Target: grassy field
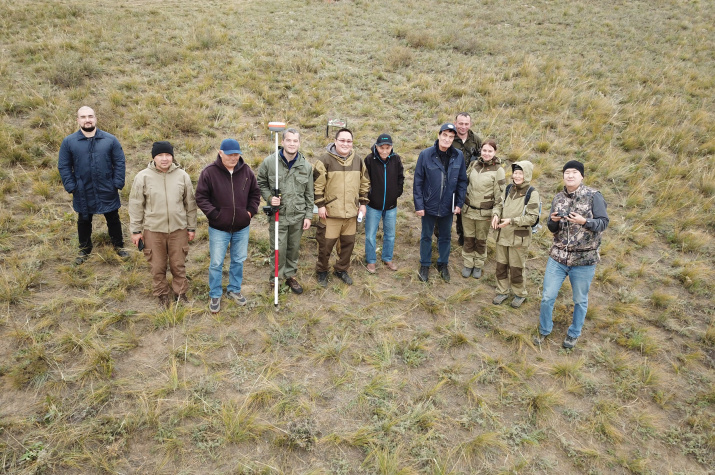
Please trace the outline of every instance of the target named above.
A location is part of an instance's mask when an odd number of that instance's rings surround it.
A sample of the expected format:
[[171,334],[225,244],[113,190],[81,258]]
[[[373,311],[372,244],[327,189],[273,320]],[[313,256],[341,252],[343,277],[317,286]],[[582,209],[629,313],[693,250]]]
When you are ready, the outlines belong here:
[[[0,0],[0,473],[303,474],[389,474],[558,473],[711,474],[715,462],[715,4],[703,0],[479,2],[375,1],[118,0],[113,2]],[[343,117],[354,130],[358,156],[364,156],[379,133],[390,132],[409,172],[407,190],[398,207],[397,272],[368,275],[364,268],[364,237],[359,235],[351,271],[356,284],[349,288],[333,280],[326,291],[313,278],[317,247],[311,230],[304,238],[299,276],[307,291],[300,297],[284,292],[276,312],[267,284],[270,247],[265,216],[253,220],[244,287],[250,305],[241,309],[226,303],[218,316],[207,313],[208,232],[204,216],[188,257],[192,304],[161,311],[151,294],[147,263],[137,251],[124,263],[112,251],[103,220],[95,219],[96,251],[84,266],[72,267],[77,245],[75,216],[55,168],[61,139],[76,130],[75,113],[85,103],[96,110],[99,127],[119,137],[127,156],[127,186],[122,192],[124,224],[131,178],[149,162],[151,142],[169,139],[193,180],[212,159],[222,138],[236,137],[254,170],[273,147],[266,122],[279,119],[303,131],[302,150],[311,161],[329,141],[324,135],[327,118]],[[540,349],[533,346],[541,283],[551,235],[543,230],[532,245],[526,277],[530,297],[520,310],[494,306],[494,247],[481,281],[458,278],[461,249],[452,241],[452,283],[417,281],[419,225],[411,203],[412,172],[419,151],[433,143],[439,126],[460,111],[470,111],[477,134],[497,138],[501,158],[531,160],[546,209],[561,185],[561,165],[574,157],[586,163],[586,183],[603,191],[610,214],[582,338],[573,352],[559,348],[573,309],[567,283],[555,306],[555,340]]]

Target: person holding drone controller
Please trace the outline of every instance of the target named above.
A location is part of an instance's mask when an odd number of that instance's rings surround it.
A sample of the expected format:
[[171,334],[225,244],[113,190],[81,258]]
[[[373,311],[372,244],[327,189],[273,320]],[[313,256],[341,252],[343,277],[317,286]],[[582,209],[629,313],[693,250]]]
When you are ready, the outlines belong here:
[[[314,198],[312,167],[300,151],[300,132],[294,128],[285,128],[282,133],[282,145],[279,149],[278,159],[273,152],[263,160],[257,171],[257,181],[262,197],[270,205],[263,209],[271,216],[277,209],[280,215],[278,234],[279,249],[278,258],[278,277],[285,280],[286,285],[296,294],[301,294],[304,290],[295,277],[297,273],[301,238],[304,231],[310,228],[313,214]],[[275,227],[269,222],[269,241],[275,243]],[[271,270],[275,265],[275,255],[271,255]],[[278,188],[276,184],[276,162],[278,162]],[[272,273],[270,278],[271,288],[276,283]]]
[[543,344],[554,328],[552,317],[555,300],[564,280],[568,276],[572,288],[574,307],[573,318],[562,346],[567,349],[572,349],[580,336],[588,308],[588,294],[595,271],[596,265],[600,260],[599,250],[601,242],[601,234],[607,228],[609,221],[606,202],[599,191],[583,185],[584,173],[584,164],[573,159],[563,166],[564,189],[554,197],[547,225],[549,230],[554,234],[553,241],[543,280],[543,294],[541,302],[538,334],[533,341],[539,345]]

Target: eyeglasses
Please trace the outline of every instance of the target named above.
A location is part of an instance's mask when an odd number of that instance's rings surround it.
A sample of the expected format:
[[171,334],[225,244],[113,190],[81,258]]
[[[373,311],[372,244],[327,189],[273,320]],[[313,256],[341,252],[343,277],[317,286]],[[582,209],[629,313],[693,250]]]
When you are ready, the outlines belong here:
[[353,143],[353,140],[349,139],[340,139],[338,140],[337,141],[337,142],[346,143]]

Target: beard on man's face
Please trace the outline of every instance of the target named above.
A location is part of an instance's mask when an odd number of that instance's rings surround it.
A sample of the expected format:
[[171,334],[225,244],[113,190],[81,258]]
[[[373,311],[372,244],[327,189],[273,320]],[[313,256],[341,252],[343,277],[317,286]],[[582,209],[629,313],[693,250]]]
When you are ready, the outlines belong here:
[[81,127],[82,130],[86,132],[91,132],[95,130],[95,125],[90,125],[92,126],[85,126]]

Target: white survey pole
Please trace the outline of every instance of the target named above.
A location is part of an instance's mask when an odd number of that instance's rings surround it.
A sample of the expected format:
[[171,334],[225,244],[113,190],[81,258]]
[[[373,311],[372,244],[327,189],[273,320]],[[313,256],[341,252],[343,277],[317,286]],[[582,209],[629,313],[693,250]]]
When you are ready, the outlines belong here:
[[[279,285],[278,281],[279,269],[279,212],[276,208],[274,227],[275,225],[274,254],[274,304],[277,308],[278,304]],[[269,130],[275,134],[275,168],[276,172],[275,181],[274,195],[279,196],[280,194],[279,189],[279,161],[278,138],[279,132],[282,132],[285,128],[285,123],[281,122],[269,122],[268,124]]]

